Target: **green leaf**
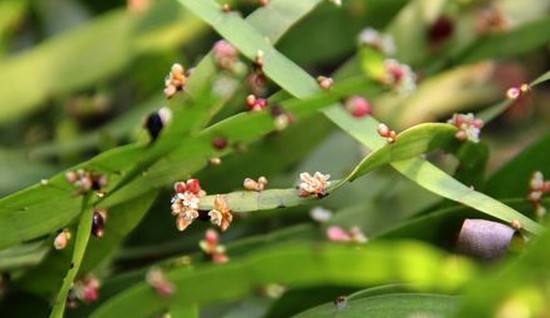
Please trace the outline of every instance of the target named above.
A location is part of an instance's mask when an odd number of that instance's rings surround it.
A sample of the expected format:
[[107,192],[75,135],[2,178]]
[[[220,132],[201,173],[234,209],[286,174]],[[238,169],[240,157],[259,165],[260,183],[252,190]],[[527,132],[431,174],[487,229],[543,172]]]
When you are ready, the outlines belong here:
[[456,311],[457,303],[457,298],[452,296],[444,295],[415,293],[399,294],[392,294],[375,296],[348,301],[344,308],[338,309],[334,303],[327,304],[316,307],[294,316],[296,318],[331,317],[354,318],[364,317],[383,318],[397,318],[406,317],[411,314],[429,317],[448,317]]
[[[152,192],[128,202],[121,204],[109,209],[107,221],[105,224],[105,233],[104,237],[100,239],[94,238],[89,241],[87,248],[78,273],[82,274],[87,273],[93,270],[107,257],[111,256],[120,245],[125,237],[136,227],[150,207],[156,197],[156,193]],[[16,280],[16,285],[21,288],[27,291],[39,294],[47,297],[58,288],[58,285],[71,261],[71,249],[67,248],[61,251],[51,250],[47,257],[37,266],[32,269]]]
[[474,272],[474,266],[464,259],[455,257],[451,258],[424,245],[409,242],[389,243],[370,243],[366,247],[324,244],[315,246],[298,244],[274,247],[239,260],[235,259],[225,265],[215,265],[200,267],[190,271],[186,268],[176,269],[167,272],[167,276],[178,288],[175,294],[169,298],[161,299],[146,283],[140,283],[110,299],[90,316],[96,318],[117,317],[132,310],[136,318],[145,317],[158,311],[162,306],[174,303],[187,304],[192,303],[205,304],[217,301],[234,299],[248,293],[256,287],[271,283],[279,283],[295,287],[316,285],[329,283],[353,286],[360,286],[395,281],[411,283],[422,283],[427,288],[451,290],[463,284]]
[[79,270],[91,235],[93,210],[87,206],[88,197],[85,197],[82,201],[82,211],[76,234],[74,241],[74,247],[71,262],[68,267],[68,270],[63,282],[62,286],[58,293],[52,310],[50,314],[50,318],[61,318],[63,317],[69,291],[71,289],[76,276]]

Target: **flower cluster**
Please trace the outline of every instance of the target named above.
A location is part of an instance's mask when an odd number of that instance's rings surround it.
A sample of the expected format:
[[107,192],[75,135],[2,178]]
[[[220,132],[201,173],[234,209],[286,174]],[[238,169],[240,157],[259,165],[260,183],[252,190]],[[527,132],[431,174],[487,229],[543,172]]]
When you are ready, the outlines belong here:
[[382,79],[382,82],[392,87],[399,93],[406,94],[410,93],[416,89],[416,75],[408,65],[399,63],[396,59],[387,59],[384,61],[385,71],[385,75]]
[[185,74],[185,70],[181,64],[176,63],[172,65],[171,70],[169,74],[165,80],[165,87],[164,92],[166,97],[169,98],[173,97],[176,93],[184,88],[187,82],[187,78]]
[[550,192],[550,180],[544,180],[544,176],[540,171],[536,171],[533,175],[530,181],[530,190],[528,196],[529,201],[533,203],[535,207],[536,215],[541,219],[546,213],[546,209],[542,203],[542,198],[544,194]]
[[453,125],[459,129],[456,134],[456,138],[462,141],[468,140],[475,143],[479,142],[479,137],[480,131],[484,124],[484,123],[481,119],[475,118],[473,114],[469,113],[470,114],[454,114],[452,118],[447,121],[448,123]]
[[72,235],[69,229],[62,229],[56,236],[53,243],[55,249],[57,250],[61,250],[65,248],[69,243]]
[[370,104],[364,97],[360,96],[352,96],[347,98],[344,105],[346,109],[353,117],[360,118],[364,117],[368,115],[372,114],[372,108]]
[[386,139],[388,143],[392,143],[396,141],[397,135],[396,131],[394,130],[389,129],[389,128],[386,124],[380,123],[377,129],[378,134],[382,137],[386,138]]
[[318,171],[313,174],[313,176],[306,172],[300,174],[300,178],[301,182],[298,187],[298,195],[301,197],[308,197],[314,195],[318,197],[324,197],[327,193],[327,189],[330,184],[329,177],[330,179],[330,175],[325,175]]
[[105,186],[106,186],[108,181],[105,175],[93,173],[89,171],[82,169],[76,169],[78,170],[69,171],[65,174],[67,181],[72,184],[77,188],[79,193],[85,193],[91,190],[101,190]]
[[245,178],[243,182],[243,187],[247,190],[260,192],[264,190],[266,185],[268,184],[268,181],[266,177],[262,176],[257,179],[259,180],[255,180],[251,178]]
[[198,179],[190,179],[185,182],[177,182],[174,187],[176,193],[172,199],[171,206],[172,214],[176,216],[176,225],[179,231],[184,231],[199,215],[198,211],[199,207],[200,198],[205,196],[206,192],[201,187]]
[[517,99],[524,94],[530,91],[531,88],[529,84],[524,83],[518,87],[512,87],[507,90],[506,94],[507,98],[511,100],[515,100]]
[[260,111],[268,107],[268,103],[267,99],[258,97],[252,94],[249,94],[246,99],[246,103],[248,107],[251,111]]
[[220,264],[225,263],[229,261],[229,257],[227,256],[225,247],[219,243],[219,236],[217,232],[212,229],[208,229],[205,234],[205,238],[198,243],[200,247],[206,255],[209,255],[214,263]]
[[394,40],[390,35],[382,34],[373,28],[367,27],[359,33],[358,40],[359,44],[363,46],[368,46],[373,48],[387,55],[393,55],[396,49]]
[[331,226],[327,228],[326,233],[327,237],[330,241],[339,242],[365,243],[369,240],[367,238],[358,226],[354,226],[348,231],[339,226]]
[[95,275],[89,274],[74,282],[73,287],[69,293],[67,301],[69,307],[73,308],[77,306],[77,299],[85,303],[91,303],[96,302],[99,298],[99,292],[101,285],[100,281]]
[[226,231],[232,222],[233,216],[229,207],[225,199],[222,195],[216,195],[213,208],[208,213],[211,223],[220,227],[222,231]]
[[149,269],[145,277],[146,282],[152,287],[159,296],[166,297],[171,295],[175,292],[176,288],[174,284],[167,279],[163,271],[160,268],[154,267]]
[[224,40],[219,40],[214,44],[213,49],[213,56],[216,63],[220,67],[227,70],[231,70],[235,64],[239,59],[239,53],[236,48],[226,41]]

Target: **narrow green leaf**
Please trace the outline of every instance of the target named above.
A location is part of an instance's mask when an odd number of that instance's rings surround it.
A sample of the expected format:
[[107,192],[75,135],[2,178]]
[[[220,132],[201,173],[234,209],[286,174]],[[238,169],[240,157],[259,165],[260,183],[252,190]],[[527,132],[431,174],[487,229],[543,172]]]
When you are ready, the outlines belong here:
[[410,314],[420,315],[422,317],[428,317],[439,318],[448,317],[456,311],[457,303],[456,297],[445,295],[431,294],[411,293],[401,294],[400,293],[375,296],[353,300],[348,300],[346,304],[340,309],[333,303],[325,304],[311,309],[294,316],[294,318],[321,318],[325,317],[358,318],[364,317],[381,318],[397,318],[406,317]]
[[85,197],[82,201],[82,211],[74,243],[73,255],[61,288],[58,293],[52,310],[50,314],[50,318],[63,318],[68,295],[81,264],[91,235],[93,210],[87,206],[88,197]]
[[117,317],[131,311],[135,317],[146,317],[158,311],[162,306],[177,302],[181,304],[205,304],[217,301],[234,299],[248,293],[259,286],[271,283],[279,283],[295,287],[323,284],[336,284],[354,286],[362,286],[393,281],[409,283],[422,283],[424,287],[445,290],[452,290],[462,285],[475,271],[473,264],[462,258],[447,256],[424,245],[408,242],[386,243],[370,243],[366,247],[323,244],[314,246],[295,243],[291,245],[280,246],[257,253],[241,260],[235,259],[228,264],[207,266],[190,271],[186,268],[170,270],[167,275],[178,288],[175,294],[167,299],[161,299],[146,283],[140,283],[110,299],[91,316],[95,318]]

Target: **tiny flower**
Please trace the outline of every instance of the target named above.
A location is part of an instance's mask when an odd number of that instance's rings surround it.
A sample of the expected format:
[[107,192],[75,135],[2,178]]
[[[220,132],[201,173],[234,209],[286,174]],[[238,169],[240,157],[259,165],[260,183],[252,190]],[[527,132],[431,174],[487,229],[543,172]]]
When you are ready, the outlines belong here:
[[480,131],[484,124],[482,120],[475,118],[473,114],[469,113],[470,114],[454,114],[452,118],[448,120],[448,123],[453,125],[459,129],[455,136],[458,139],[462,141],[467,140],[471,141],[475,143],[479,142],[479,137]]
[[246,103],[248,107],[251,111],[260,111],[264,109],[268,106],[268,102],[267,99],[263,98],[256,97],[255,95],[251,94],[249,95],[248,95],[246,99]]
[[227,13],[232,11],[232,9],[230,5],[231,4],[225,3],[222,6],[222,11]]
[[222,150],[227,147],[228,143],[228,141],[226,138],[222,137],[217,137],[212,140],[212,145],[215,149],[220,150]]
[[277,131],[281,131],[287,128],[290,124],[294,122],[295,120],[294,116],[290,113],[284,110],[281,106],[277,105],[273,105],[271,108],[271,114],[274,119],[274,124],[275,128]]
[[387,55],[391,55],[395,53],[395,43],[392,36],[383,34],[372,28],[368,27],[361,31],[358,37],[358,41],[360,45],[365,46],[369,46]]
[[213,209],[209,211],[208,215],[210,218],[211,223],[220,227],[222,231],[226,231],[230,225],[233,219],[233,216],[229,207],[224,197],[220,195],[216,195],[214,201],[214,205]]
[[243,182],[243,186],[246,190],[259,192],[263,191],[268,182],[267,178],[263,176],[260,176],[257,181],[253,179],[249,178],[245,178]]
[[54,240],[53,244],[55,249],[57,250],[61,250],[65,248],[67,248],[66,247],[70,241],[71,237],[71,233],[69,229],[64,229],[58,233]]
[[75,282],[73,287],[70,293],[70,298],[77,299],[85,303],[91,303],[96,302],[99,298],[99,290],[101,286],[101,283],[97,277],[91,274],[89,274]]
[[260,68],[259,70],[255,70],[248,75],[247,79],[248,85],[250,88],[253,94],[258,95],[265,95],[267,89],[266,87],[267,79],[264,73],[263,73]]
[[163,271],[159,268],[153,266],[146,274],[145,280],[156,292],[160,297],[166,297],[171,296],[175,292],[176,288],[174,284],[168,280]]
[[151,6],[151,0],[127,0],[127,7],[130,12],[135,13],[143,13],[147,11],[148,11]]
[[265,62],[265,55],[264,51],[260,50],[258,50],[256,56],[255,61],[255,65],[256,63],[257,67],[262,68]]
[[218,157],[214,157],[209,159],[209,163],[216,166],[221,164],[222,163],[222,159]]
[[205,196],[206,192],[202,189],[198,179],[190,179],[184,182],[176,182],[174,186],[176,193],[172,199],[172,203],[171,206],[172,214],[176,216],[176,226],[179,231],[184,231],[193,221],[199,217],[198,207],[199,207],[200,198]]
[[384,61],[385,69],[386,69],[384,78],[382,80],[383,83],[392,87],[399,93],[407,94],[410,93],[416,89],[416,75],[408,65],[402,64],[396,60],[392,59],[387,59]]
[[199,245],[205,254],[211,256],[213,262],[218,264],[225,263],[229,261],[229,257],[227,256],[225,247],[219,243],[219,235],[216,231],[212,229],[208,229],[205,234],[205,239],[200,241]]
[[546,213],[546,209],[542,203],[542,198],[544,194],[550,192],[550,181],[544,180],[543,174],[539,171],[535,171],[533,174],[529,183],[530,190],[528,194],[528,198],[533,204],[535,208],[535,213],[537,217],[542,218]]
[[332,212],[329,210],[322,207],[314,207],[314,208],[310,210],[310,217],[315,221],[319,223],[325,223],[329,221],[332,217]]
[[187,78],[184,72],[184,67],[180,64],[176,63],[171,66],[171,71],[165,80],[165,88],[164,92],[166,97],[169,98],[173,97],[176,93],[184,88],[187,82]]
[[214,44],[213,49],[213,53],[214,59],[217,65],[222,68],[228,70],[232,69],[233,65],[238,61],[239,53],[236,48],[226,41],[224,40],[219,40]]
[[317,78],[317,82],[318,82],[321,89],[326,90],[330,89],[333,87],[334,83],[333,79],[330,77],[320,76],[318,77]]
[[95,237],[100,238],[104,237],[106,209],[99,209],[94,211],[92,219],[92,233]]
[[522,224],[519,220],[515,219],[511,221],[511,222],[512,229],[513,227],[516,231],[520,231],[523,227]]
[[372,109],[370,103],[364,98],[360,96],[353,96],[348,98],[345,102],[345,107],[348,112],[353,116],[357,118],[361,118],[365,116],[369,115],[372,113]]
[[337,308],[337,310],[343,310],[347,308],[347,297],[345,296],[339,296],[335,299],[334,303]]
[[329,240],[335,242],[343,242],[364,243],[368,242],[366,237],[359,227],[355,226],[348,231],[339,226],[329,226],[326,231],[326,235]]
[[490,5],[480,10],[476,17],[475,23],[477,32],[481,34],[493,33],[497,33],[505,31],[509,28],[510,23],[508,18],[505,14],[501,8],[495,5]]
[[445,15],[440,15],[433,24],[429,27],[427,36],[429,41],[431,45],[436,47],[439,46],[447,40],[453,35],[454,31],[454,24],[453,20],[449,17]]
[[164,127],[168,124],[171,119],[172,115],[171,110],[167,107],[162,107],[162,108],[148,115],[145,121],[144,126],[148,132],[151,137],[152,141],[155,141]]
[[316,195],[318,197],[322,197],[326,195],[327,188],[330,184],[329,177],[330,179],[330,175],[324,175],[318,171],[312,176],[306,172],[300,174],[300,178],[301,182],[298,188],[298,195],[301,197],[307,197],[312,195]]
[[397,135],[397,134],[394,130],[390,130],[388,126],[382,123],[380,123],[377,129],[378,134],[382,137],[386,138],[386,139],[388,143],[392,143],[396,141]]

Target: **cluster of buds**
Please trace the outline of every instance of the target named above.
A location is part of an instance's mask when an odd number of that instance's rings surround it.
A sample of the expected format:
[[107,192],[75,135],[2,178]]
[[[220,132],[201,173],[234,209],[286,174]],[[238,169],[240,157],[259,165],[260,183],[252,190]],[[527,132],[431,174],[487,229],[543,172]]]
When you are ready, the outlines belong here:
[[332,217],[332,212],[329,210],[322,207],[314,207],[314,208],[310,210],[309,214],[312,219],[317,222],[323,224],[323,223],[327,223]]
[[68,305],[71,309],[77,307],[77,300],[89,304],[95,302],[99,299],[99,292],[101,285],[100,281],[95,275],[89,274],[75,282],[73,287],[70,291],[67,300]]
[[382,34],[376,30],[372,28],[368,27],[361,31],[358,38],[359,45],[371,47],[381,52],[386,55],[393,55],[396,49],[394,40],[390,35]]
[[500,7],[496,5],[490,5],[481,9],[477,15],[476,20],[476,31],[481,34],[497,33],[505,31],[509,28],[510,23],[508,18]]
[[474,117],[475,116],[471,113],[466,114],[454,114],[447,122],[453,125],[459,129],[455,135],[455,137],[462,141],[468,140],[475,143],[479,142],[479,137],[480,131],[484,124],[483,120]]
[[243,186],[246,190],[259,192],[263,191],[268,183],[268,179],[264,176],[262,176],[257,179],[259,180],[255,180],[251,178],[245,178],[243,182]]
[[314,195],[319,198],[323,197],[327,195],[327,189],[330,184],[330,175],[325,175],[318,171],[313,174],[313,176],[306,172],[301,173],[299,177],[300,177],[301,182],[298,187],[298,195],[301,197],[308,197]]
[[239,59],[239,53],[237,49],[225,40],[219,40],[214,44],[213,49],[213,56],[215,61],[218,66],[222,68],[227,70],[231,70],[235,64]]
[[382,137],[386,138],[387,142],[387,143],[391,143],[395,142],[397,138],[397,134],[395,130],[391,130],[386,124],[382,123],[380,123],[377,129],[378,134]]
[[440,15],[429,28],[427,35],[429,42],[434,48],[438,47],[451,37],[454,33],[455,27],[453,20],[449,17],[445,15]]
[[144,123],[144,127],[148,132],[150,136],[152,141],[156,140],[165,126],[169,123],[172,117],[172,111],[167,107],[163,107],[158,110],[152,113],[147,116]]
[[54,240],[53,245],[56,250],[61,250],[65,248],[66,248],[70,241],[72,235],[69,229],[65,228],[66,229],[61,230],[56,236]]
[[363,233],[359,227],[354,226],[348,231],[339,226],[329,226],[326,231],[326,235],[329,240],[335,242],[341,242],[362,243],[366,243],[368,240],[364,233]]
[[176,226],[179,231],[184,231],[195,219],[199,217],[199,211],[198,213],[200,198],[205,196],[206,192],[201,187],[198,179],[190,179],[185,182],[175,182],[174,188],[176,193],[171,200],[171,207],[172,213],[176,218]]
[[171,70],[169,74],[165,80],[165,87],[164,92],[166,97],[169,98],[173,97],[177,92],[183,90],[187,82],[187,78],[185,74],[185,71],[182,65],[178,63],[172,64]]
[[252,94],[251,94],[247,96],[246,100],[246,104],[250,111],[260,111],[268,107],[268,103],[267,99],[258,97]]
[[105,223],[107,219],[107,210],[102,208],[96,208],[93,213],[92,222],[92,233],[95,237],[100,238],[104,237]]
[[276,131],[281,131],[287,128],[290,124],[294,122],[295,120],[294,116],[289,112],[285,111],[284,108],[278,105],[273,105],[271,108],[271,114],[274,119],[274,123]]
[[222,231],[226,231],[232,222],[233,216],[229,207],[225,199],[222,195],[216,195],[213,208],[207,213],[210,218],[211,223],[221,228]]
[[344,105],[346,109],[353,117],[360,118],[364,117],[368,115],[372,114],[372,108],[370,104],[364,97],[360,96],[352,96],[347,98]]
[[317,81],[321,89],[326,90],[327,90],[331,89],[334,85],[334,81],[331,77],[319,76],[317,77]]
[[544,194],[550,192],[550,180],[545,180],[543,175],[540,171],[536,171],[533,175],[530,181],[530,190],[528,196],[529,201],[531,201],[535,207],[536,214],[540,219],[546,214],[546,210],[542,203],[542,198]]
[[531,88],[529,84],[524,83],[518,87],[512,87],[507,90],[506,94],[507,98],[511,100],[515,100],[519,98],[521,96],[530,91]]
[[79,193],[85,193],[91,190],[99,191],[105,186],[106,186],[108,181],[105,175],[93,173],[89,171],[82,169],[76,169],[78,170],[69,171],[65,174],[67,181],[72,184],[77,188]]
[[147,283],[152,287],[159,296],[166,297],[171,296],[175,292],[176,288],[174,284],[167,279],[163,271],[160,268],[154,267],[149,269],[146,275],[145,279]]
[[227,263],[229,261],[229,257],[227,256],[225,246],[219,243],[219,236],[218,232],[213,229],[208,229],[205,234],[205,238],[199,242],[199,246],[206,255],[210,256],[213,262],[219,264]]
[[416,89],[416,75],[408,65],[399,63],[396,59],[386,59],[384,62],[385,70],[385,74],[382,80],[383,83],[392,87],[399,93],[406,94],[410,93]]

